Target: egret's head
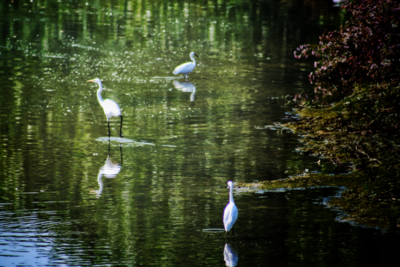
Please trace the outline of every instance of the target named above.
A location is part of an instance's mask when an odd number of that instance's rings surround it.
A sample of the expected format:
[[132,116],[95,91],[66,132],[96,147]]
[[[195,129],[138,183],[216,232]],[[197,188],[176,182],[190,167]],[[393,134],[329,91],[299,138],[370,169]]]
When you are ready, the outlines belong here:
[[198,57],[199,56],[194,53],[196,52],[192,52],[191,51],[190,56],[194,56]]
[[233,185],[232,181],[228,181],[227,183],[228,187],[226,188],[230,188],[234,186]]
[[86,82],[92,82],[96,83],[101,84],[101,80],[98,78],[94,78],[96,79],[89,80]]

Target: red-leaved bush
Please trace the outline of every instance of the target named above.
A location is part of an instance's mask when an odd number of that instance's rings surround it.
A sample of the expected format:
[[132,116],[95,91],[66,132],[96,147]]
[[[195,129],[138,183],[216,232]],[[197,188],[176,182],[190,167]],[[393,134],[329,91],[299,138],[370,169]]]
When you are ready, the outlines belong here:
[[399,84],[400,71],[400,2],[388,0],[355,0],[344,4],[342,8],[351,14],[350,19],[343,25],[339,31],[325,32],[321,37],[318,45],[301,45],[294,54],[296,58],[314,56],[319,60],[315,62],[316,70],[309,75],[310,81],[316,85],[315,91],[321,90],[325,94],[330,94],[335,90],[344,95],[352,93],[355,84],[379,84],[391,87]]

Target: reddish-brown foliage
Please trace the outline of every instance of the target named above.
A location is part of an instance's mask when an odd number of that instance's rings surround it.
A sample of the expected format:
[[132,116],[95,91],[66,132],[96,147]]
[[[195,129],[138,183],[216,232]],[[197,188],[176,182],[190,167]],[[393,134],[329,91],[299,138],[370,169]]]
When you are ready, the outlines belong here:
[[347,2],[342,8],[351,14],[350,19],[343,25],[339,31],[325,32],[320,38],[319,44],[314,46],[308,45],[301,45],[294,54],[296,58],[314,56],[319,60],[315,62],[316,70],[309,75],[310,81],[316,85],[316,91],[320,90],[324,93],[331,94],[334,90],[338,90],[341,94],[350,94],[353,90],[354,84],[366,84],[377,83],[391,86],[399,84],[400,48],[400,6],[399,2],[388,0],[356,0],[351,2]]

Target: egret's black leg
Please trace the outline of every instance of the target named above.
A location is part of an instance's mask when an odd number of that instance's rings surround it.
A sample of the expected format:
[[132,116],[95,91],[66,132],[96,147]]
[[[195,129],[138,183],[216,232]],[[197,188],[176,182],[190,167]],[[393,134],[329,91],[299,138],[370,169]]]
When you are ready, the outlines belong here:
[[110,129],[109,120],[107,117],[108,127],[108,136],[110,140]]
[[122,145],[120,145],[120,149],[121,159],[121,167],[123,163],[123,158],[122,149]]
[[120,137],[122,138],[123,137],[122,132],[123,117],[121,114],[120,116],[121,120],[120,127]]

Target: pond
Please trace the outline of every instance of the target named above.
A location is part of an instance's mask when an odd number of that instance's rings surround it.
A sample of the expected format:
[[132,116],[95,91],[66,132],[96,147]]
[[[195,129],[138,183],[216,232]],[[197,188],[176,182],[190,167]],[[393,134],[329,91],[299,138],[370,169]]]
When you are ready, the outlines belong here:
[[[321,171],[316,159],[299,155],[295,150],[300,144],[298,136],[288,132],[276,131],[266,126],[298,119],[284,108],[285,96],[312,94],[307,75],[312,70],[312,62],[296,60],[292,53],[300,44],[316,42],[324,29],[336,29],[339,23],[339,8],[329,1],[188,1],[73,1],[10,1],[0,7],[0,139],[0,266],[225,266],[361,266],[387,266],[398,259],[399,238],[381,230],[354,226],[340,221],[341,212],[326,208],[326,198],[338,194],[338,188],[320,188],[301,190],[252,193],[235,189],[234,196],[240,216],[235,226],[235,237],[228,239],[223,231],[207,231],[207,229],[223,229],[222,214],[228,200],[227,181],[246,182],[281,179],[305,171]],[[111,137],[108,138],[107,119],[97,99],[97,85],[86,81],[100,77],[104,87],[101,97],[114,100],[121,107],[123,139],[119,137],[120,118],[110,118]],[[196,69],[186,78],[171,74],[175,67],[189,60],[191,50],[198,55]]]

